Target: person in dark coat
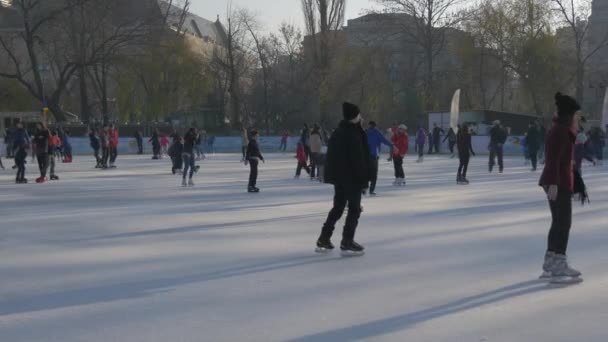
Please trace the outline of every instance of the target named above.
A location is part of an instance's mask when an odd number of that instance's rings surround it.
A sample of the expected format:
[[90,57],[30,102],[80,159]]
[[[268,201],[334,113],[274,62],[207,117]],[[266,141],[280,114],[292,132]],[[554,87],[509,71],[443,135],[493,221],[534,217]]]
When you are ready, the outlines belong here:
[[545,165],[539,183],[547,195],[552,218],[552,222],[548,237],[548,243],[543,266],[543,277],[565,276],[570,277],[577,277],[581,275],[579,271],[569,267],[566,255],[572,220],[572,199],[575,188],[575,178],[573,161],[574,151],[574,145],[580,117],[580,106],[574,98],[557,92],[555,97],[557,110],[557,115],[547,137],[545,155]]
[[141,131],[142,130],[136,129],[134,136],[135,137],[138,149],[138,154],[141,155],[143,154],[143,135]]
[[89,133],[90,145],[94,152],[94,156],[96,160],[96,164],[95,168],[101,168],[103,163],[102,164],[102,159],[100,156],[101,143],[96,128],[91,127],[89,131]]
[[[184,143],[182,153],[182,157],[184,165],[182,177],[182,186],[194,186],[193,177],[196,170],[196,165],[195,148],[199,140],[199,134],[196,128],[191,127],[184,137]],[[189,171],[189,175],[188,182],[185,181]]]
[[445,131],[435,123],[434,126],[432,134],[433,143],[435,151],[435,153],[440,153],[441,141],[441,135],[446,133],[445,132]]
[[249,164],[250,168],[250,173],[249,177],[248,190],[249,193],[257,193],[261,191],[257,187],[258,167],[260,159],[264,163],[264,158],[261,153],[257,141],[259,136],[257,131],[253,130],[250,134],[249,143],[248,142],[245,158],[245,165]]
[[529,126],[526,137],[527,137],[527,143],[528,153],[531,161],[532,167],[532,171],[537,171],[537,160],[539,151],[541,144],[541,138],[540,133],[537,126],[535,122],[531,122]]
[[470,159],[470,156],[475,154],[472,148],[472,142],[470,130],[468,124],[463,124],[461,129],[459,129],[457,136],[457,141],[459,157],[459,166],[457,176],[457,184],[466,185],[470,184],[467,178],[467,172]]
[[344,119],[329,140],[326,162],[324,179],[326,183],[334,185],[334,203],[325,223],[317,243],[317,252],[324,252],[334,249],[331,239],[337,221],[342,217],[345,208],[348,203],[348,213],[342,236],[341,249],[344,253],[359,255],[363,253],[364,247],[354,241],[355,233],[362,210],[361,205],[362,190],[367,189],[370,179],[371,162],[366,134],[361,125],[361,117],[359,108],[355,104],[343,103],[343,110]]
[[593,153],[599,165],[603,165],[603,151],[605,147],[605,134],[600,127],[595,127],[591,129],[589,136],[593,147]]
[[507,139],[507,133],[500,123],[497,119],[490,131],[490,139],[489,150],[490,154],[489,159],[489,172],[492,172],[497,158],[498,159],[499,171],[501,174],[504,170],[503,153],[504,149],[504,145]]
[[36,148],[36,156],[40,172],[40,177],[35,181],[38,183],[45,183],[49,180],[46,177],[49,162],[49,158],[48,147],[50,135],[48,128],[42,122],[36,123],[36,132],[34,136],[34,141]]
[[152,159],[156,160],[160,159],[161,155],[161,145],[160,140],[159,133],[158,129],[155,129],[152,136],[149,140],[149,141],[152,145],[153,149],[153,155]]
[[446,135],[443,140],[443,142],[448,141],[448,144],[451,155],[451,159],[455,157],[454,148],[456,144],[457,140],[456,138],[456,134],[453,128],[451,127]]

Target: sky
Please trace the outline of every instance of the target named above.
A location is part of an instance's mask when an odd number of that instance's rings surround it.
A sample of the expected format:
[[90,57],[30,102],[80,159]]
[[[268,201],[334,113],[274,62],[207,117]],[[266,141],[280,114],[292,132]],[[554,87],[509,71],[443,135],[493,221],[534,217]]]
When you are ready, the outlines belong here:
[[[267,30],[276,30],[283,21],[303,27],[300,0],[232,0],[233,6],[244,7],[249,9],[256,14]],[[215,20],[218,13],[222,21],[225,21],[228,0],[193,0],[190,8],[191,12],[204,18],[210,20]],[[372,8],[374,4],[373,0],[347,0],[347,7],[346,20],[358,17],[368,9]]]

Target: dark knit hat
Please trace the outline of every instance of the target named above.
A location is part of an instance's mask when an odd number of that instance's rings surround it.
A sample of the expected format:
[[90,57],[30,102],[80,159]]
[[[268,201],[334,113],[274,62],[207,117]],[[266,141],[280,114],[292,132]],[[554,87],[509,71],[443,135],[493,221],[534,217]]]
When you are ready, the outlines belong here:
[[581,107],[575,99],[567,95],[563,95],[559,91],[555,96],[556,105],[558,110],[558,118],[568,118],[574,116],[575,113],[581,109]]
[[352,120],[356,118],[360,113],[360,111],[359,107],[353,104],[344,101],[343,106],[343,115],[345,120]]

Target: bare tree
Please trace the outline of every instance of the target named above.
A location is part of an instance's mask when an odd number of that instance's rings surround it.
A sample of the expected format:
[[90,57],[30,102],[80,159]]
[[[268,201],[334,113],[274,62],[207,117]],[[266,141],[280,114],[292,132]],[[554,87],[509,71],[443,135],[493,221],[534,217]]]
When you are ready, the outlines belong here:
[[574,56],[576,67],[576,79],[575,83],[577,100],[582,103],[584,102],[584,83],[587,63],[597,52],[604,48],[608,47],[608,29],[604,29],[603,36],[598,41],[590,42],[590,31],[591,25],[588,19],[591,14],[592,0],[551,0],[551,1],[558,16],[558,20],[567,28],[570,34],[568,38],[572,40]]
[[302,8],[305,22],[306,32],[309,36],[311,41],[310,47],[313,53],[313,62],[316,69],[317,82],[319,91],[319,104],[321,121],[327,121],[329,114],[329,106],[327,78],[331,65],[331,60],[336,48],[337,31],[340,30],[344,22],[345,16],[346,0],[301,0]]
[[434,105],[434,100],[433,96],[435,71],[435,60],[438,55],[443,52],[446,45],[446,38],[448,31],[453,28],[462,21],[463,17],[458,12],[458,6],[465,2],[462,0],[376,0],[376,2],[384,6],[384,13],[397,14],[402,14],[398,20],[402,28],[403,33],[422,50],[425,69],[423,87],[423,101],[426,110],[431,110]]

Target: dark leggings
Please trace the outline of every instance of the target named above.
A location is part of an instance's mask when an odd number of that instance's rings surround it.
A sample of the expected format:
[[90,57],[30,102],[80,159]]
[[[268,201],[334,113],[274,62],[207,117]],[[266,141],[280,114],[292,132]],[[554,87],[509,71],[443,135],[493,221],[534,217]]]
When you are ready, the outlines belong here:
[[354,239],[355,233],[361,213],[361,198],[362,196],[361,189],[357,187],[346,187],[338,185],[334,186],[335,191],[333,208],[332,208],[322,229],[321,235],[321,239],[330,239],[333,234],[337,221],[341,218],[347,205],[348,205],[348,212],[343,231],[342,242],[352,242]]
[[569,190],[559,189],[556,201],[549,201],[552,218],[552,222],[548,237],[548,251],[565,255],[567,250],[572,220],[572,194]]
[[469,163],[470,159],[470,154],[466,153],[460,153],[459,157],[460,161],[460,164],[458,170],[458,176],[461,177],[466,178]]
[[49,161],[49,157],[48,153],[43,153],[41,154],[37,154],[37,159],[41,177],[42,178],[46,177]]
[[393,156],[393,161],[395,173],[395,178],[401,179],[405,179],[405,175],[403,167],[403,157],[399,156]]
[[454,154],[452,153],[454,153],[454,149],[456,142],[454,141],[449,141],[449,147],[450,153]]
[[259,161],[255,159],[249,160],[250,168],[249,187],[251,188],[256,187],[258,174],[258,167]]
[[310,175],[311,171],[307,165],[306,166],[306,162],[298,162],[297,168],[296,171],[296,176],[300,176],[302,168],[303,169],[305,170],[308,175],[309,173]]

